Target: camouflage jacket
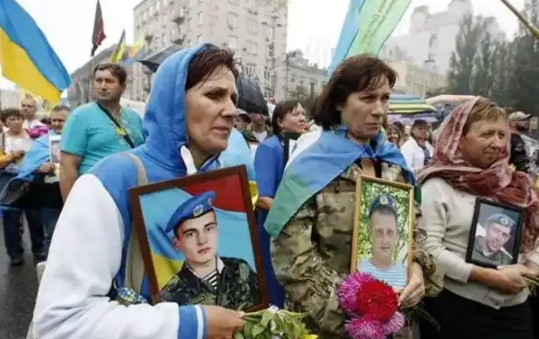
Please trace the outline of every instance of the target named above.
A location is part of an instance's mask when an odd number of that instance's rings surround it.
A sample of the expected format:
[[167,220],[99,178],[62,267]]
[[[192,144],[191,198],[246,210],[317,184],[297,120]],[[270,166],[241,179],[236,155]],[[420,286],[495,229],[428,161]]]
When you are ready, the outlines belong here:
[[[286,225],[279,236],[273,239],[271,249],[272,262],[277,278],[285,288],[287,308],[299,312],[309,312],[311,316],[308,322],[309,329],[321,338],[345,338],[344,322],[345,317],[338,304],[336,297],[336,287],[350,272],[355,197],[356,191],[356,179],[362,172],[358,165],[354,164],[308,201]],[[435,266],[431,256],[424,250],[425,230],[419,227],[419,208],[416,202],[416,215],[414,233],[414,260],[421,265],[425,276],[431,276],[435,271]],[[404,182],[400,166],[382,163],[382,179]]]
[[208,283],[194,274],[188,266],[184,265],[180,271],[167,283],[161,292],[161,296],[163,300],[177,303],[180,305],[193,305],[197,304],[210,305],[217,305],[232,309],[249,309],[261,303],[261,298],[258,281],[256,273],[252,270],[247,262],[242,259],[220,257],[224,265],[219,275],[218,280],[217,289],[215,289]]

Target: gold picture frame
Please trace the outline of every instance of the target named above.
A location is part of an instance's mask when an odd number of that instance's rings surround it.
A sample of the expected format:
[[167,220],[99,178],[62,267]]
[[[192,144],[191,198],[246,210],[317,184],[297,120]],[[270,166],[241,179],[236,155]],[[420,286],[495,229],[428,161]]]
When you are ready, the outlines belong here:
[[[400,278],[393,281],[387,281],[390,285],[394,282],[398,281],[398,287],[404,287],[409,280],[413,259],[413,230],[415,221],[414,204],[414,186],[407,184],[366,176],[360,176],[356,183],[356,199],[354,215],[354,222],[350,271],[355,272],[363,266],[366,272],[373,274],[377,279],[386,280],[377,276],[384,276],[383,271],[390,275],[403,270],[405,276],[402,282]],[[386,211],[393,211],[396,221],[396,228],[393,232],[397,239],[391,238],[391,227],[376,230],[376,256],[381,260],[375,260],[373,252],[373,231],[369,232],[371,219],[374,215],[374,210],[381,211],[382,205]],[[391,259],[386,255],[390,255],[394,262],[387,268],[379,269],[374,262],[381,262]],[[384,239],[378,239],[383,235]],[[365,259],[370,256],[370,260]],[[398,242],[393,243],[394,239]]]

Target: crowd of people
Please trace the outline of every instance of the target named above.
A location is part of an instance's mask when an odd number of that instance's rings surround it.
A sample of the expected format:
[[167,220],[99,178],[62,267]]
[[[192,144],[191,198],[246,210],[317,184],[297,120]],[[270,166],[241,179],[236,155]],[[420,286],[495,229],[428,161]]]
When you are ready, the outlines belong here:
[[[128,190],[139,185],[141,167],[149,184],[240,164],[254,169],[258,194],[255,205],[259,238],[270,302],[279,308],[308,313],[306,321],[309,330],[321,338],[345,337],[345,316],[337,302],[336,289],[350,271],[356,188],[359,175],[415,185],[421,193],[414,202],[413,261],[407,281],[399,281],[399,307],[406,310],[421,305],[439,326],[420,320],[420,338],[469,339],[480,337],[526,339],[539,338],[539,328],[534,328],[533,303],[528,281],[539,278],[539,197],[517,134],[524,132],[530,116],[520,112],[510,114],[483,97],[474,97],[458,106],[436,131],[424,120],[416,120],[408,129],[398,123],[388,124],[389,97],[399,75],[380,58],[358,55],[341,62],[313,106],[307,108],[297,99],[278,102],[270,115],[267,107],[249,111],[236,107],[238,66],[232,52],[208,44],[180,51],[167,59],[156,72],[144,118],[119,104],[128,77],[121,66],[103,63],[94,69],[94,101],[73,110],[60,106],[52,110],[48,132],[32,142],[17,144],[18,140],[32,140],[29,132],[38,124],[32,120],[32,100],[22,102],[24,114],[18,109],[3,109],[2,196],[5,242],[13,265],[21,265],[20,227],[23,213],[28,221],[36,262],[48,259],[36,301],[32,334],[36,339],[107,338],[188,338],[230,339],[242,328],[244,312],[213,305],[198,305],[169,302],[147,305],[151,292],[147,282],[133,283],[132,261],[133,219]],[[526,208],[520,256],[515,264],[486,268],[465,261],[475,202],[478,197]],[[267,215],[281,213],[287,188],[281,184],[294,174],[313,187],[295,195],[294,211],[276,221]],[[49,136],[62,135],[60,164],[51,163]],[[299,173],[284,169],[301,161],[305,170]],[[219,270],[201,278],[214,286]],[[57,197],[53,207],[47,205],[42,195]],[[41,196],[30,204],[26,195]],[[368,267],[372,261],[358,263],[359,267]],[[377,228],[369,224],[369,233]]]

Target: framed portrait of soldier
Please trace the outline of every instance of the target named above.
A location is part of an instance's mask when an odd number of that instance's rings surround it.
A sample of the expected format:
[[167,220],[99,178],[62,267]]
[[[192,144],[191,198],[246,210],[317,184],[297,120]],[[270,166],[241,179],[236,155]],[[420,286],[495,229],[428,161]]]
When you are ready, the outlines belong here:
[[477,198],[475,204],[474,213],[471,226],[466,256],[466,262],[475,264],[482,267],[495,268],[501,266],[516,264],[520,250],[522,227],[525,216],[525,209],[517,206],[495,202],[481,198]]
[[56,165],[59,166],[60,162],[61,151],[60,148],[61,135],[51,135],[49,138],[49,148],[51,163]]
[[358,271],[371,274],[377,279],[385,282],[398,290],[406,286],[410,272],[412,260],[414,211],[414,201],[413,186],[409,185],[361,175],[356,184],[356,198],[351,260],[351,272]]
[[249,184],[245,165],[188,176],[183,178],[137,187],[129,191],[133,213],[134,225],[141,250],[153,305],[162,301],[175,302],[181,305],[218,305],[230,309],[251,311],[269,307],[269,303],[257,230]]

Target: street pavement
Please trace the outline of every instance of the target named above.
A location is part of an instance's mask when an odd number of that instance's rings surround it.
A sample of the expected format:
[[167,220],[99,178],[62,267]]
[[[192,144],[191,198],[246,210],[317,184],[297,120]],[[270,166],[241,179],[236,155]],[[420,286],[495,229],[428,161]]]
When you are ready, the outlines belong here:
[[0,339],[23,339],[27,337],[28,327],[31,321],[37,290],[37,279],[32,255],[29,244],[28,234],[28,230],[25,226],[25,252],[24,257],[25,261],[23,265],[19,267],[11,267],[5,250],[3,232],[3,225],[0,218]]

